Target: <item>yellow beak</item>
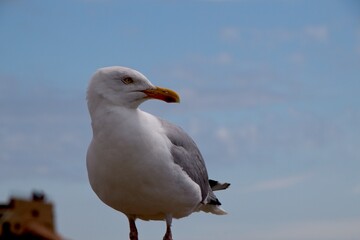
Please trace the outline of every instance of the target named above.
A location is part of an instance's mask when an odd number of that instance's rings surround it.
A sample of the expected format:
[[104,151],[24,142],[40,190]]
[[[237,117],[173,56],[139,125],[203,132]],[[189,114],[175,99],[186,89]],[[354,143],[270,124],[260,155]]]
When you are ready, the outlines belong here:
[[168,103],[178,103],[180,102],[180,98],[178,94],[174,91],[169,89],[158,87],[156,87],[154,88],[141,91],[146,94],[148,99],[149,98],[158,99],[164,101]]

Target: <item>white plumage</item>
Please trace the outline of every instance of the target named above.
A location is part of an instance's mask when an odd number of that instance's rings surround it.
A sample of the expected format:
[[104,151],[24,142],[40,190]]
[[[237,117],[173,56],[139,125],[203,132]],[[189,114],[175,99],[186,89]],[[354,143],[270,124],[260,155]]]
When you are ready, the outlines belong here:
[[[135,222],[137,218],[145,220],[167,220],[167,229],[164,239],[172,239],[170,226],[172,218],[181,218],[200,210],[217,214],[226,214],[220,207],[220,203],[212,192],[208,179],[207,173],[203,159],[196,145],[186,133],[176,126],[141,110],[137,107],[147,99],[159,99],[168,102],[179,102],[179,97],[174,91],[153,86],[140,72],[124,67],[106,67],[98,70],[91,79],[87,93],[88,107],[92,122],[93,138],[90,144],[87,155],[87,165],[89,180],[94,191],[103,202],[113,208],[123,213],[128,217],[130,225],[130,239],[137,239],[137,233]],[[229,184],[216,184],[216,190],[227,188]]]

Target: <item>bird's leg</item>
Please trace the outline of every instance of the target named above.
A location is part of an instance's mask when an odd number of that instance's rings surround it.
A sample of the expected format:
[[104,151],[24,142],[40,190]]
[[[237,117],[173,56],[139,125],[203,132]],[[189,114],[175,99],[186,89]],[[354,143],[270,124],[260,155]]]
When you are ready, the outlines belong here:
[[163,240],[172,240],[172,234],[171,230],[172,216],[170,215],[166,215],[166,232],[163,238]]
[[130,229],[130,233],[129,234],[130,240],[138,240],[138,234],[135,222],[135,218],[129,217],[128,217]]

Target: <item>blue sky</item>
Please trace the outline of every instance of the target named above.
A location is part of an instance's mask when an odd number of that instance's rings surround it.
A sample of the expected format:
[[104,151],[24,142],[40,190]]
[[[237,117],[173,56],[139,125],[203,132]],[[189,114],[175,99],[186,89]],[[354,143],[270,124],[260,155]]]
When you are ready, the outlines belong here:
[[[155,101],[146,102],[141,108],[167,119],[181,126],[195,139],[204,156],[211,177],[232,183],[230,190],[217,193],[229,215],[220,217],[197,212],[188,218],[174,221],[173,230],[176,239],[315,240],[354,240],[360,238],[360,127],[360,97],[360,4],[356,1],[305,1],[300,0],[244,1],[142,1],[86,0],[44,1],[5,0],[0,3],[0,198],[4,202],[12,195],[26,196],[34,189],[44,190],[56,206],[58,232],[69,239],[123,239],[129,235],[126,218],[103,204],[92,192],[88,184],[85,163],[85,156],[91,133],[85,98],[87,83],[93,72],[99,67],[117,65],[132,67],[144,73],[154,84],[176,90],[181,95],[181,104],[176,105]],[[166,229],[163,222],[138,222],[141,239],[160,239]]]

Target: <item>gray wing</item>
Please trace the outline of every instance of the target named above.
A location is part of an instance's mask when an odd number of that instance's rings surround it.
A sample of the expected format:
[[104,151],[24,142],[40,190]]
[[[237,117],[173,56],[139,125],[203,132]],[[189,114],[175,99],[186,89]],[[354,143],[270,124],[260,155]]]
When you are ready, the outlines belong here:
[[[173,157],[174,162],[180,166],[188,174],[190,178],[200,186],[202,198],[202,202],[206,204],[215,201],[218,206],[220,204],[212,192],[210,188],[208,176],[204,160],[196,144],[188,134],[179,127],[159,118],[167,136],[172,143],[171,153]],[[209,199],[206,198],[209,196]],[[207,200],[207,202],[203,201]]]

